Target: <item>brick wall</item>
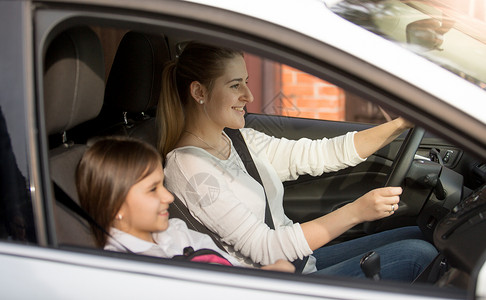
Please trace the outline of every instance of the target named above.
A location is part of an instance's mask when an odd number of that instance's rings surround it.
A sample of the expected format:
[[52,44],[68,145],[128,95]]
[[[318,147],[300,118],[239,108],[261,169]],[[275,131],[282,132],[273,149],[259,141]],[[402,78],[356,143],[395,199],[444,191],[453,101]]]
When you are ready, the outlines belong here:
[[281,113],[288,116],[319,119],[334,120],[340,121],[345,120],[345,94],[342,89],[308,74],[288,66],[282,65],[281,74],[282,79],[281,84],[282,94]]

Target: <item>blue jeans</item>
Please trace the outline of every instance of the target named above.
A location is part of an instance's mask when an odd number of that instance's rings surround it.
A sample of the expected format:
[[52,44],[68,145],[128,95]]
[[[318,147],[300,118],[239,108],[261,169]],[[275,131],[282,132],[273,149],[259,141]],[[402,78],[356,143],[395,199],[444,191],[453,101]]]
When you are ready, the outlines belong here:
[[375,251],[380,255],[381,267],[380,275],[383,280],[395,280],[411,282],[421,273],[436,256],[438,252],[432,244],[424,240],[424,236],[418,227],[414,226],[409,226],[378,233],[333,245],[328,246],[324,246],[314,251],[313,256],[317,259],[316,266],[318,270],[315,274],[331,275],[338,276],[365,277],[360,267],[360,261],[363,256],[370,251]]

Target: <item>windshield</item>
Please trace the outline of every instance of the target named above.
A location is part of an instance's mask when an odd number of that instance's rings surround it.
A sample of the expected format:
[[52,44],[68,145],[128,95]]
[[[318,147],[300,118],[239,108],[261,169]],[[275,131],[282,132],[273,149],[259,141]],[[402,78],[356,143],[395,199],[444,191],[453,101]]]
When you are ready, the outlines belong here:
[[345,0],[329,6],[331,10],[342,17],[366,29],[397,43],[426,58],[484,89],[486,88],[486,7],[485,0],[448,0],[436,1],[432,0],[414,1],[386,0]]

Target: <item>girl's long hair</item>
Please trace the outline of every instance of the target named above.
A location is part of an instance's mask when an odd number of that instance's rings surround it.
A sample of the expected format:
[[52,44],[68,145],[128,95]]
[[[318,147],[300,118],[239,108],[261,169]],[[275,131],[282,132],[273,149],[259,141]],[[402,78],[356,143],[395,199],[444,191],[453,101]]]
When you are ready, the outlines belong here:
[[[131,187],[152,173],[161,163],[160,155],[154,147],[144,142],[129,137],[105,137],[97,141],[87,149],[79,163],[76,172],[76,183],[80,204],[100,226],[108,232]],[[96,227],[90,224],[97,246],[102,248],[106,244],[107,238],[106,234]]]
[[174,149],[182,134],[185,126],[186,112],[190,105],[196,105],[195,101],[191,101],[192,99],[189,88],[192,82],[197,81],[206,87],[210,94],[215,79],[223,75],[227,60],[244,55],[241,51],[213,46],[196,42],[190,42],[185,47],[179,57],[167,64],[163,70],[162,79],[162,90],[157,109],[157,121],[159,136],[158,149],[164,160],[168,153]]

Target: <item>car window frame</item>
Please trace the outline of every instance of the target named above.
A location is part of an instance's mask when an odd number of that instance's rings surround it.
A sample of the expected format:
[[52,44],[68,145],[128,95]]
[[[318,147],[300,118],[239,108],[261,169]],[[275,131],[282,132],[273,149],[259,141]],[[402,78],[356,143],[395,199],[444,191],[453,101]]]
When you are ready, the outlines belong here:
[[[195,22],[191,20],[173,20],[174,16],[167,16],[140,11],[115,11],[94,6],[64,6],[49,5],[40,7],[35,13],[35,35],[36,57],[37,106],[40,134],[40,148],[48,150],[45,131],[43,127],[42,96],[42,58],[49,40],[57,33],[71,26],[81,23],[91,23],[96,26],[101,23],[116,26],[128,24],[145,27],[156,32],[158,28],[172,28],[174,33],[179,32],[183,35],[190,31],[194,35],[207,37],[209,41],[220,43],[224,42],[232,46],[242,47],[256,54],[271,58],[308,72],[320,78],[331,78],[333,82],[338,82],[359,94],[365,95],[386,106],[393,110],[403,109],[416,120],[428,115],[422,112],[414,111],[415,107],[411,107],[400,101],[400,98],[337,68],[333,65],[324,63],[318,59],[285,45],[279,44],[244,32],[225,30],[211,24]],[[52,232],[55,227],[53,221],[52,192],[50,188],[47,155],[45,150],[42,159],[44,163],[41,172],[44,178],[45,194],[45,205],[48,212],[47,228]],[[440,298],[452,297],[450,293],[445,291],[437,292],[418,289],[407,289],[407,292],[422,295],[432,294]],[[403,286],[385,284],[375,289],[389,291],[398,290],[403,291]],[[340,283],[345,286],[354,287],[358,286],[369,289],[350,279],[349,283]],[[394,107],[388,103],[388,99],[395,99],[398,104]],[[54,237],[49,242],[53,247],[58,246]],[[175,27],[180,24],[187,26],[183,29]],[[323,45],[311,40],[309,44]],[[215,37],[215,33],[222,33],[222,36]],[[130,258],[136,260],[143,258]],[[330,47],[329,51],[335,50]]]

